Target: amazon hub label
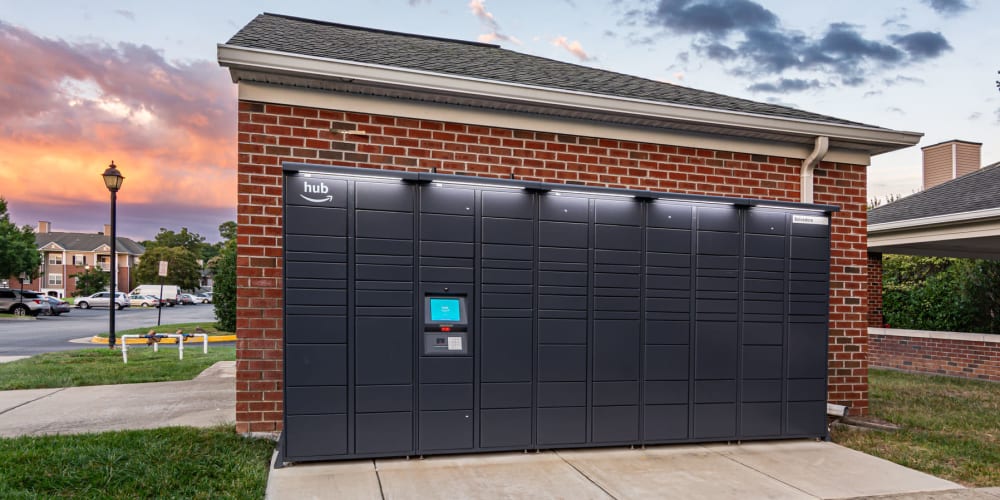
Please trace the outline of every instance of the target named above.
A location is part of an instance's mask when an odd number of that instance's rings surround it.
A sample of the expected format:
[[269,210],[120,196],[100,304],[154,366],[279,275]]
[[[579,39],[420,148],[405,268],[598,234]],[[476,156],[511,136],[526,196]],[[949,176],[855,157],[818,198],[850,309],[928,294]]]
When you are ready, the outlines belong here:
[[286,203],[290,205],[328,207],[346,207],[346,197],[347,189],[346,182],[342,180],[336,180],[320,176],[312,176],[299,175],[286,177]]

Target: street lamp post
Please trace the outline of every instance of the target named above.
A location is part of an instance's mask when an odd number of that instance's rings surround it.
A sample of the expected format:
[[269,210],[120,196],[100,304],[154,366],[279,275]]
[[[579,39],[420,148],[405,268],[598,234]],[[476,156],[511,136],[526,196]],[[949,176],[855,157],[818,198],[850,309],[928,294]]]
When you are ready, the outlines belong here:
[[116,275],[117,271],[116,252],[116,195],[122,184],[124,179],[120,172],[112,161],[102,175],[106,186],[111,195],[110,224],[110,242],[111,264],[110,283],[111,301],[109,305],[109,348],[114,350],[116,342],[115,327],[116,291]]

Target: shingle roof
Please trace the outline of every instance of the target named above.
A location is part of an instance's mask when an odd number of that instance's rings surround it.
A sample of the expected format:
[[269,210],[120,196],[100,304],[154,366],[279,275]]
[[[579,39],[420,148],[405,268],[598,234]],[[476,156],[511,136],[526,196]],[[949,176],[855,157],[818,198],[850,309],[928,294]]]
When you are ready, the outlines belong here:
[[667,83],[511,51],[494,45],[401,33],[265,13],[259,15],[231,38],[226,45],[437,73],[515,84],[637,99],[716,110],[733,111],[765,116],[807,120],[821,123],[877,127],[792,108],[742,99]]
[[927,217],[997,208],[1000,208],[1000,161],[970,173],[920,192],[868,211],[868,225],[887,223]]
[[[107,235],[95,233],[46,232],[48,233],[36,233],[35,237],[37,247],[40,248],[53,242],[67,250],[88,252],[110,242]],[[136,255],[141,255],[145,253],[145,248],[131,239],[123,237],[117,237],[117,249],[119,253],[126,253]]]

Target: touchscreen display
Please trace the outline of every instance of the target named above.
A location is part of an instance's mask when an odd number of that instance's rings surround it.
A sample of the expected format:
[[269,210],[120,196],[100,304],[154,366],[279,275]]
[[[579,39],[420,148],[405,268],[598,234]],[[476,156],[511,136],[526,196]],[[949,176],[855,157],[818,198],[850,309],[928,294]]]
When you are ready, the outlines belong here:
[[429,298],[430,321],[437,322],[461,322],[461,313],[460,300],[457,298]]

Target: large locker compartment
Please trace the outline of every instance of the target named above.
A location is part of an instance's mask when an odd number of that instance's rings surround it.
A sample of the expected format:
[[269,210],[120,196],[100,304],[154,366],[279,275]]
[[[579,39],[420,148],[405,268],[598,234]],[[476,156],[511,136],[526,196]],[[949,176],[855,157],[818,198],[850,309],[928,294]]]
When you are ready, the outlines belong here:
[[443,175],[377,171],[289,163],[285,165],[284,257],[285,279],[284,356],[284,430],[279,451],[286,462],[511,450],[815,437],[825,437],[830,225],[831,206],[620,190]]

